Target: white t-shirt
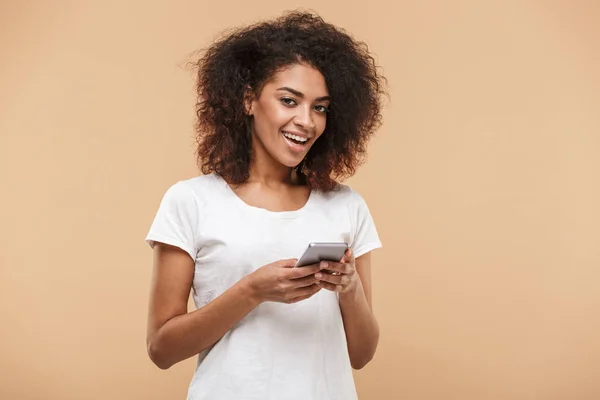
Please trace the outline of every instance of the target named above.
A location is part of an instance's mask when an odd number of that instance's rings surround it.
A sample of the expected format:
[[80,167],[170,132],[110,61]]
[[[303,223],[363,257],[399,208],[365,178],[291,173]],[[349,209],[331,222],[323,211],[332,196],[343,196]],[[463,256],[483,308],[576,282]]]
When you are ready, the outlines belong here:
[[[163,198],[146,240],[152,247],[156,241],[176,246],[186,251],[195,262],[193,285],[193,299],[197,308],[205,306],[245,276],[260,267],[281,259],[299,258],[309,242],[347,241],[357,257],[382,246],[369,210],[361,195],[342,183],[335,191],[327,193],[313,190],[305,206],[297,211],[275,212],[247,205],[218,174],[210,174],[179,182],[170,187]],[[350,400],[357,399],[337,293],[322,289],[311,298],[294,304],[266,302],[258,306],[231,329],[213,346],[199,354],[195,373],[189,388],[188,400]]]

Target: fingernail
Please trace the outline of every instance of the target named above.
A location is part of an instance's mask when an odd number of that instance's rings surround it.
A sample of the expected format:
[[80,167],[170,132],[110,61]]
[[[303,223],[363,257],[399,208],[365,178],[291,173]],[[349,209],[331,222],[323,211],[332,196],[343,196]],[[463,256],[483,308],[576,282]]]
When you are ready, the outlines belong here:
[[316,272],[315,277],[319,279],[323,276],[322,273],[317,273]]
[[322,268],[327,268],[328,264],[327,262],[323,261],[320,266]]

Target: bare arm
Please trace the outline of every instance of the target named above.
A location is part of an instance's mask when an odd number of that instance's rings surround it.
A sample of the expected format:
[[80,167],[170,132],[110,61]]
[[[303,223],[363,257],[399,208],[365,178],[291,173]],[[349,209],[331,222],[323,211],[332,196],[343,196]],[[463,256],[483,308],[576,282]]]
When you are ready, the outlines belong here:
[[361,369],[372,359],[376,351],[379,339],[379,327],[376,319],[372,311],[371,278],[371,261],[370,252],[355,260],[356,270],[358,277],[356,285],[353,289],[346,292],[340,293],[340,304],[352,367],[356,369]]
[[287,267],[294,265],[295,260],[283,260],[260,268],[255,272],[243,278],[209,304],[192,312],[187,312],[188,297],[193,283],[194,262],[187,253],[179,248],[156,242],[154,253],[154,266],[150,297],[147,333],[147,347],[150,358],[160,369],[167,369],[178,362],[193,356],[210,347],[238,322],[261,303],[265,301],[294,302],[310,297],[320,289],[315,283],[314,273],[319,270],[319,266],[296,269]]
[[371,298],[371,258],[369,252],[356,259],[352,256],[352,252],[348,251],[341,263],[328,262],[324,273],[315,275],[320,279],[320,285],[329,290],[339,292],[340,305],[351,364],[354,369],[361,369],[373,358],[378,344],[379,336],[379,326],[372,311]]
[[[154,255],[154,269],[151,290],[148,321],[147,340],[148,353],[153,362],[162,369],[166,369],[178,362],[199,353],[215,343],[240,320],[259,304],[250,293],[248,286],[241,281],[207,306],[192,312],[186,311],[194,273],[194,263],[187,253],[175,247],[156,243]],[[205,329],[208,325],[212,329]]]

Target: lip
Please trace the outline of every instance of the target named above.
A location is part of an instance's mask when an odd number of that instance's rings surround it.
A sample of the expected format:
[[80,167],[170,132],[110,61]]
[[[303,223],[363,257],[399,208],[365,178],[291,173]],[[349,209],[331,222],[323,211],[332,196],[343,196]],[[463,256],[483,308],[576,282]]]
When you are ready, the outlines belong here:
[[[281,136],[288,146],[288,148],[294,152],[295,153],[300,153],[304,152],[307,147],[308,143],[308,141],[303,144],[297,144],[291,141],[284,136],[282,130],[281,135]],[[309,140],[311,140],[307,137],[302,135],[298,135],[294,133],[288,131],[284,131],[295,135],[306,138]]]
[[305,134],[298,132],[286,130],[281,130],[281,133],[285,132],[309,140],[311,139],[311,136],[309,136]]

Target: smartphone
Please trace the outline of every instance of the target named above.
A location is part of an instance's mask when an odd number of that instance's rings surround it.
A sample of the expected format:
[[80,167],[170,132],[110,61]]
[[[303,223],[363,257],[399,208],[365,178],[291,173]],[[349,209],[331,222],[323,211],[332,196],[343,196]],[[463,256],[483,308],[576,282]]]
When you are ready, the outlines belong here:
[[339,262],[343,257],[346,251],[349,247],[347,243],[343,242],[315,242],[309,244],[307,248],[294,267],[300,267],[315,264],[321,261],[328,261]]

